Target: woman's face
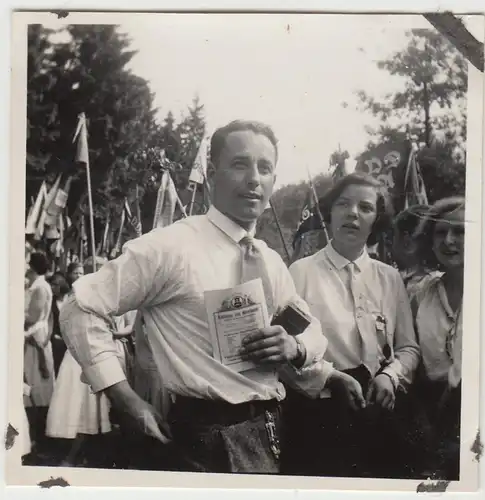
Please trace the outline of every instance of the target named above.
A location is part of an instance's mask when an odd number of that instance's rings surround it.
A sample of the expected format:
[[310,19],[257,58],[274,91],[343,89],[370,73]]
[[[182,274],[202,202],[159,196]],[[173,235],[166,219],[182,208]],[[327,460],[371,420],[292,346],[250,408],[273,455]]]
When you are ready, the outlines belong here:
[[463,267],[464,261],[464,208],[445,214],[436,222],[433,235],[433,251],[439,263],[446,269],[459,268]]
[[84,275],[84,270],[82,266],[78,266],[80,267],[76,267],[70,274],[70,279],[71,283],[73,283],[78,279]]
[[407,231],[400,232],[396,231],[393,238],[392,249],[393,257],[399,269],[407,269],[412,267],[417,264],[416,251],[416,241],[412,233]]
[[377,215],[377,194],[376,189],[370,186],[360,185],[353,184],[346,187],[334,203],[331,212],[331,229],[333,238],[339,245],[355,247],[360,246],[364,247],[370,234]]

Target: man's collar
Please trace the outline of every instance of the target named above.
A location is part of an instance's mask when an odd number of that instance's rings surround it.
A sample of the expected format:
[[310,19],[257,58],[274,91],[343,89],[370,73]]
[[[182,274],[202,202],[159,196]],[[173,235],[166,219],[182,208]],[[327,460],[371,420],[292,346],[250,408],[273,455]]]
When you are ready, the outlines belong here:
[[231,239],[236,243],[239,243],[241,239],[248,235],[254,237],[256,225],[249,231],[247,231],[238,224],[229,218],[213,206],[212,204],[207,213],[207,217],[215,226],[223,232]]
[[[331,240],[325,248],[325,252],[327,256],[336,269],[340,271],[347,265],[351,262],[336,251],[333,245]],[[364,246],[363,252],[361,254],[353,263],[358,270],[360,271],[364,270],[366,266],[370,263],[370,258],[368,254],[367,250]]]

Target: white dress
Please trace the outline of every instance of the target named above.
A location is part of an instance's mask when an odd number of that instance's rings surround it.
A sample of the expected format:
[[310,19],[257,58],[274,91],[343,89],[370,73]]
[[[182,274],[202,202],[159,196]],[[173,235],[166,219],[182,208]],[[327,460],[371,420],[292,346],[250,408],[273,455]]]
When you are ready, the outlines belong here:
[[52,289],[43,276],[38,276],[25,293],[25,307],[26,317],[31,320],[35,316],[35,322],[24,333],[25,340],[24,349],[24,375],[26,384],[30,387],[30,395],[26,399],[26,406],[49,407],[54,383],[54,370],[52,350],[48,320],[51,312],[52,296]]
[[[111,432],[112,428],[109,417],[110,401],[104,393],[93,394],[89,385],[82,380],[82,368],[67,350],[63,359],[54,387],[54,391],[47,417],[46,430],[46,435],[53,438],[74,439],[78,433],[92,435]],[[124,350],[120,341],[115,341],[118,351],[118,356],[122,365],[124,365]]]

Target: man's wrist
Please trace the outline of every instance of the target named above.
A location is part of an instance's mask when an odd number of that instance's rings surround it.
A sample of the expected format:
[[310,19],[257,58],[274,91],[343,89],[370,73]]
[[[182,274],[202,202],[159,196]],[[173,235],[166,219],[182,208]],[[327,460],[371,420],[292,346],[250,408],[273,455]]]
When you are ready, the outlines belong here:
[[295,343],[295,354],[293,358],[291,359],[291,363],[297,368],[301,368],[305,362],[306,358],[306,351],[305,347],[301,341],[297,338],[295,337],[291,337],[294,339]]

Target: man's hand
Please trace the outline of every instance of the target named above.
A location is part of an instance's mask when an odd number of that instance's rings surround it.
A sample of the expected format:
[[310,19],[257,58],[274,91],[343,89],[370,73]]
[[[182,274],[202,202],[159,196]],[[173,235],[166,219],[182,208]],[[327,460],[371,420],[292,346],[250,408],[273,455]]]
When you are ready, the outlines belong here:
[[151,436],[165,444],[169,442],[171,437],[168,425],[164,422],[154,407],[149,404],[136,394],[126,380],[107,388],[106,393],[115,408],[120,412],[123,417],[127,417],[130,422],[140,431],[147,435]]
[[272,363],[281,364],[293,361],[298,357],[298,347],[296,339],[288,334],[283,327],[279,326],[271,326],[260,330],[244,338],[241,353],[243,359],[251,360],[257,363]]
[[367,403],[375,403],[388,410],[393,410],[395,402],[395,390],[392,381],[388,375],[384,374],[380,374],[373,379],[368,390],[366,399]]
[[346,403],[354,410],[365,408],[366,404],[364,397],[362,388],[359,382],[353,377],[343,372],[336,370],[330,375],[326,385],[332,392],[332,396],[335,396],[341,399]]

